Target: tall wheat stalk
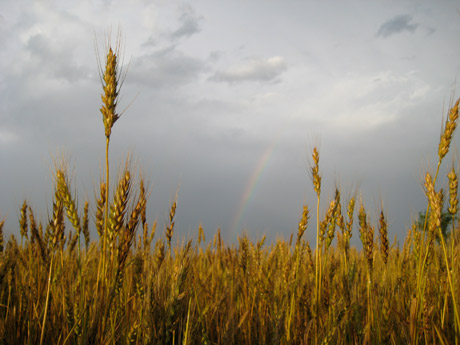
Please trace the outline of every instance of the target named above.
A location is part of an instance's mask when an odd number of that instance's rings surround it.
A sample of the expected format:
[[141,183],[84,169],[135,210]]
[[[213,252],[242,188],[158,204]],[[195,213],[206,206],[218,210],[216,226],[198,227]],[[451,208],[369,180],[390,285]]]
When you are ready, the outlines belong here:
[[317,344],[318,338],[318,333],[320,326],[319,311],[320,313],[321,288],[320,290],[321,265],[320,240],[320,222],[319,213],[320,205],[321,183],[321,177],[319,173],[319,153],[316,147],[314,147],[312,155],[314,165],[311,167],[311,171],[313,183],[314,190],[317,195],[317,201],[316,216],[317,220],[316,233],[316,239],[315,262],[315,287],[316,309],[316,323],[315,340],[315,344]]
[[106,141],[105,154],[105,167],[106,171],[105,192],[104,230],[103,232],[102,249],[101,272],[104,277],[106,271],[107,241],[109,222],[109,191],[110,187],[109,160],[109,151],[110,139],[113,125],[120,117],[116,110],[117,106],[119,93],[122,83],[120,79],[121,73],[121,68],[118,60],[121,47],[120,37],[118,37],[115,50],[110,46],[110,37],[107,42],[107,51],[104,71],[98,59],[100,73],[100,77],[103,88],[103,93],[101,94],[102,106],[100,110],[103,117],[103,122],[105,130]]

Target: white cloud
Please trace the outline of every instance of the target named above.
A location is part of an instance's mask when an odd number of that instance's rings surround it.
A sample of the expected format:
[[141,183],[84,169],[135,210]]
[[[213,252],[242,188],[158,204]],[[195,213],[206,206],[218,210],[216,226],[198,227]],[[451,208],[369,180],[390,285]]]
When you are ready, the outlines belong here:
[[284,58],[280,56],[275,56],[267,59],[251,59],[241,64],[234,66],[222,71],[217,71],[211,79],[216,81],[232,83],[246,81],[257,81],[262,82],[273,81],[283,73],[287,68]]
[[341,78],[329,81],[325,91],[305,98],[303,105],[303,110],[298,116],[308,123],[314,120],[318,122],[322,128],[339,132],[362,133],[376,129],[380,126],[396,123],[407,114],[406,111],[426,102],[427,95],[433,92],[432,87],[415,71],[409,71],[401,74],[388,70],[369,74],[358,74],[352,73],[345,75]]

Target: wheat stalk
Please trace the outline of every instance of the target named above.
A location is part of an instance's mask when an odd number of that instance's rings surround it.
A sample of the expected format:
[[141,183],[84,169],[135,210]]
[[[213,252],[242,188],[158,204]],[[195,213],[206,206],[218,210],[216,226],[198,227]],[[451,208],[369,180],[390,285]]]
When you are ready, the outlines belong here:
[[100,61],[98,60],[101,81],[103,89],[103,93],[101,94],[102,106],[100,110],[103,117],[103,122],[105,130],[106,142],[106,149],[105,153],[106,163],[105,213],[104,222],[104,235],[103,242],[102,259],[101,263],[102,267],[102,273],[105,274],[105,264],[107,242],[109,223],[109,206],[108,202],[109,196],[110,177],[109,170],[109,150],[110,138],[113,126],[120,116],[116,110],[118,101],[118,97],[122,83],[120,80],[121,72],[121,68],[118,61],[118,56],[121,48],[120,33],[119,34],[115,50],[114,51],[110,45],[110,37],[108,40],[107,45],[108,47],[103,71]]
[[316,232],[315,266],[315,287],[316,309],[316,323],[315,340],[316,344],[318,339],[317,339],[320,326],[318,314],[319,315],[320,302],[321,298],[320,279],[321,265],[320,242],[320,222],[319,211],[320,205],[321,183],[321,177],[319,173],[319,153],[316,147],[314,147],[312,155],[313,162],[313,166],[311,168],[311,173],[313,184],[314,190],[317,195],[317,200],[316,217],[317,221]]

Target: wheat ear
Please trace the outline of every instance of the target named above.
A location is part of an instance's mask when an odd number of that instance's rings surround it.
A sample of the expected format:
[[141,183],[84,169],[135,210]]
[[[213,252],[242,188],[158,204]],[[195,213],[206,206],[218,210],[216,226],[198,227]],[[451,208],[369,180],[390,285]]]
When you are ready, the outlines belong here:
[[96,200],[97,206],[95,218],[96,218],[96,228],[99,236],[101,239],[104,233],[104,211],[106,200],[106,185],[103,181],[100,184],[100,195],[99,199]]
[[459,113],[458,109],[459,105],[460,99],[458,99],[452,108],[451,108],[442,133],[439,145],[438,150],[439,161],[442,161],[446,154],[448,153],[452,138],[454,132],[458,123]]
[[383,210],[381,210],[380,214],[379,223],[380,245],[381,252],[383,259],[384,263],[387,264],[389,252],[389,246],[387,228],[387,223]]
[[5,221],[6,220],[2,220],[1,222],[0,220],[0,253],[3,253],[4,247],[4,243],[3,228]]
[[84,236],[85,242],[85,247],[87,251],[90,243],[89,221],[88,213],[89,211],[89,205],[88,201],[85,201],[83,218],[82,223],[82,231]]
[[174,231],[174,227],[175,223],[174,219],[177,205],[177,193],[171,206],[169,216],[169,223],[167,227],[166,228],[166,236],[169,249],[169,252],[171,252],[171,241]]
[[131,178],[129,170],[126,169],[123,178],[120,180],[115,194],[113,203],[110,207],[110,215],[108,233],[108,240],[111,251],[111,257],[113,258],[115,246],[115,240],[123,224],[130,190],[131,184]]
[[65,207],[68,218],[71,223],[76,231],[79,237],[81,231],[80,218],[79,218],[75,201],[71,196],[69,187],[65,172],[62,170],[58,169],[56,173],[57,184],[58,188],[59,195]]
[[454,168],[453,166],[450,172],[449,172],[447,176],[449,181],[449,206],[448,210],[451,215],[455,216],[458,210],[458,178]]
[[50,222],[51,236],[51,241],[53,250],[57,250],[58,248],[62,249],[65,241],[64,234],[65,225],[64,220],[64,206],[60,197],[58,189],[56,187],[55,194],[55,200],[53,203],[53,217]]
[[23,238],[28,239],[28,231],[27,216],[27,212],[28,206],[26,200],[24,200],[23,204],[20,211],[20,221],[19,219],[20,226],[21,242],[22,244]]
[[308,226],[309,214],[309,210],[307,205],[304,205],[303,207],[302,216],[298,226],[298,230],[296,243],[296,247],[300,245],[300,241]]

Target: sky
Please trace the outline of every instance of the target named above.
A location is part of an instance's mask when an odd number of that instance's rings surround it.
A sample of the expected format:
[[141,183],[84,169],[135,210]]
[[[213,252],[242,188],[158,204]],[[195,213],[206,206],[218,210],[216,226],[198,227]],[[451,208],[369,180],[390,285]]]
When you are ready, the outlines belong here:
[[[149,183],[148,222],[158,221],[158,232],[163,232],[172,200],[178,195],[175,234],[176,240],[195,236],[201,223],[209,241],[220,227],[224,241],[233,242],[245,231],[253,240],[266,234],[271,241],[296,234],[303,204],[308,204],[312,215],[306,238],[314,244],[316,199],[310,176],[312,147],[319,147],[322,182],[321,216],[339,186],[344,204],[355,193],[363,200],[372,223],[376,223],[382,203],[387,216],[392,244],[396,235],[401,245],[415,215],[427,207],[421,182],[426,171],[434,171],[441,127],[451,99],[459,96],[455,89],[460,66],[460,1],[273,1],[269,0],[233,1],[196,0],[192,2],[131,0],[79,1],[48,1],[2,0],[0,16],[0,219],[6,218],[5,233],[18,235],[19,210],[25,198],[45,225],[52,205],[54,162],[65,157],[69,164],[72,184],[81,212],[85,200],[89,200],[93,213],[95,189],[104,174],[105,138],[102,120],[98,60],[103,62],[108,36],[114,45],[120,30],[125,77],[118,109],[124,113],[112,129],[110,153],[112,182],[130,155],[134,177],[141,173]],[[445,158],[446,169],[459,164],[456,149]],[[445,173],[441,174],[438,188],[446,185]],[[359,246],[357,228],[351,242]]]

